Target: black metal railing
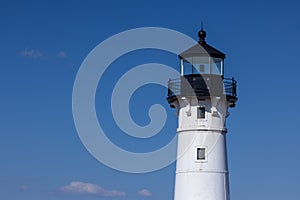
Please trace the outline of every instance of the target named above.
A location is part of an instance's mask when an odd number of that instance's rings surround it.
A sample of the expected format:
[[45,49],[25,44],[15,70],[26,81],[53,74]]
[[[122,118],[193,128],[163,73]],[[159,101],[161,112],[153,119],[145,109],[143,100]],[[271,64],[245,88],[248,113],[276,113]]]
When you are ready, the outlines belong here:
[[225,78],[223,79],[225,94],[228,96],[237,97],[237,82],[233,77],[231,78]]
[[236,98],[237,96],[237,91],[236,89],[237,85],[237,81],[233,78],[224,78],[223,80],[221,76],[213,75],[201,75],[197,76],[193,75],[186,75],[176,79],[170,79],[168,83],[168,98],[172,98],[176,96],[188,96],[197,95],[197,97],[203,97],[213,95],[225,95],[229,97]]

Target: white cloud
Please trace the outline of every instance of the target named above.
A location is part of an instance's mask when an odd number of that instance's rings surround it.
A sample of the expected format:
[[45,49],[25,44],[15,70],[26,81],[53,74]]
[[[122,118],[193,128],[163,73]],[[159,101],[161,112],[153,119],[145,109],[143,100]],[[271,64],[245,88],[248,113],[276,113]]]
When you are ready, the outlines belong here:
[[43,55],[43,54],[40,50],[36,49],[25,49],[25,50],[21,52],[21,56],[28,57],[36,58],[44,56]]
[[86,195],[104,196],[109,197],[119,197],[126,196],[126,193],[121,191],[113,190],[108,190],[99,186],[95,184],[90,183],[86,183],[78,181],[74,181],[69,184],[69,185],[61,187],[60,190],[61,191],[67,193],[72,193]]
[[57,55],[58,57],[63,58],[67,58],[67,54],[63,51],[60,51]]
[[143,190],[138,191],[138,193],[140,196],[144,196],[147,197],[152,196],[152,194],[149,190],[145,189],[141,189]]

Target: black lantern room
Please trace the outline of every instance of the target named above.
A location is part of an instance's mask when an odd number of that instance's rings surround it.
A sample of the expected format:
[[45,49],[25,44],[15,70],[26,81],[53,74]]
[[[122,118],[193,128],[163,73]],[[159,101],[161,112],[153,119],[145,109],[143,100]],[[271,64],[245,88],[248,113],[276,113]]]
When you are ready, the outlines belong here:
[[180,73],[181,77],[179,79],[175,79],[169,80],[168,97],[167,99],[171,107],[174,107],[172,103],[176,100],[178,96],[189,96],[196,95],[199,100],[207,98],[211,96],[220,96],[225,95],[230,103],[230,107],[234,107],[237,100],[236,89],[236,81],[232,78],[228,79],[224,78],[224,64],[225,54],[206,43],[205,39],[206,37],[206,33],[202,28],[198,33],[199,38],[199,42],[195,45],[187,50],[178,55],[180,60]]

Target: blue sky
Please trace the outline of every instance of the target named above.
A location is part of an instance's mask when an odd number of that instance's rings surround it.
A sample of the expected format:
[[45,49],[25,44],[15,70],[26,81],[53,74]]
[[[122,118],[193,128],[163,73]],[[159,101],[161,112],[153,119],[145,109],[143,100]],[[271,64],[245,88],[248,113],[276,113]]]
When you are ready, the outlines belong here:
[[[238,102],[227,121],[231,196],[232,200],[239,199],[296,199],[300,197],[298,189],[300,174],[298,170],[300,166],[299,153],[299,96],[300,75],[299,60],[300,32],[299,13],[300,3],[294,0],[277,1],[115,1],[1,1],[0,12],[1,35],[0,40],[1,63],[0,84],[1,95],[0,130],[0,198],[9,200],[96,199],[147,199],[164,200],[173,198],[174,176],[175,168],[174,164],[158,171],[144,174],[133,174],[116,171],[102,164],[92,157],[81,143],[74,125],[72,114],[72,91],[76,74],[83,60],[94,47],[112,35],[129,29],[149,26],[170,28],[183,33],[197,40],[197,34],[202,19],[206,30],[208,43],[226,53],[225,72],[227,76],[234,76],[238,81]],[[179,70],[177,57],[163,52],[149,50],[123,56],[111,65],[100,84],[107,89],[102,94],[96,94],[96,108],[102,111],[97,114],[110,139],[122,147],[131,151],[142,152],[161,147],[172,138],[176,130],[176,118],[166,102],[166,92],[164,88],[155,86],[143,87],[134,94],[130,109],[134,120],[142,126],[150,122],[147,116],[149,106],[154,103],[160,103],[165,107],[168,115],[167,124],[159,135],[148,140],[127,139],[116,126],[108,109],[112,86],[123,73],[138,64],[153,62],[165,63]],[[76,192],[83,184],[93,189],[94,194]]]

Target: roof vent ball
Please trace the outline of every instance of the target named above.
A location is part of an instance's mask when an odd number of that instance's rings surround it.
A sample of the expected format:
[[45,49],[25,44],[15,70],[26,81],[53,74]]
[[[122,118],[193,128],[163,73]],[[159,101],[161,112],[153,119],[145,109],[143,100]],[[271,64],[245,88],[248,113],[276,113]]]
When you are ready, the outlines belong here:
[[199,42],[200,43],[206,43],[205,40],[206,36],[206,32],[202,29],[198,32]]

